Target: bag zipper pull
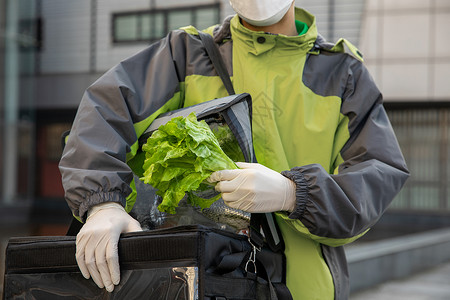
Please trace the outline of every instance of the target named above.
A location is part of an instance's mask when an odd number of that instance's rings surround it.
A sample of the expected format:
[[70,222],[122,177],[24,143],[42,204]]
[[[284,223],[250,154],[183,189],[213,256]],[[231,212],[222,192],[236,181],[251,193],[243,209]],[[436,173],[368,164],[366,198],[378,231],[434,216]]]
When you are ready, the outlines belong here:
[[256,276],[257,272],[256,261],[256,255],[257,251],[260,251],[261,249],[257,247],[252,243],[250,238],[247,239],[252,247],[252,250],[250,254],[249,258],[245,265],[245,270],[248,274],[249,270],[249,265],[253,266],[253,272]]

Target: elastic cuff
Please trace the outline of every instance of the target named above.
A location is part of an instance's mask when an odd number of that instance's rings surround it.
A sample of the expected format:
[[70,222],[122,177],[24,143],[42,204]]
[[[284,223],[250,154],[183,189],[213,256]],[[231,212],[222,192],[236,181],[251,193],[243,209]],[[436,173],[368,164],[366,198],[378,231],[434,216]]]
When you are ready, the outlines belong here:
[[103,192],[93,193],[85,198],[85,201],[80,205],[79,210],[80,217],[84,224],[85,220],[86,222],[87,217],[87,213],[90,208],[96,205],[107,202],[115,202],[125,207],[126,199],[121,192],[117,191],[111,191],[109,192]]
[[89,209],[87,213],[87,217],[86,221],[93,215],[102,210],[110,208],[119,209],[125,212],[125,210],[123,206],[119,203],[115,202],[105,202],[93,206],[90,208]]
[[300,219],[303,215],[305,211],[308,195],[308,189],[307,182],[303,175],[300,171],[296,171],[290,170],[292,171],[284,171],[280,173],[286,177],[295,182],[296,186],[296,204],[293,212],[289,214],[289,219]]

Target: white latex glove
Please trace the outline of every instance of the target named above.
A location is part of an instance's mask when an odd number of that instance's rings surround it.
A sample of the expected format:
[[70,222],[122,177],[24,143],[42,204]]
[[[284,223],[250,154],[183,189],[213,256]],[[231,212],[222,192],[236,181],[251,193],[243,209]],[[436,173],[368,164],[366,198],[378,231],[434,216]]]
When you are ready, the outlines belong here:
[[112,292],[120,280],[120,272],[118,252],[118,242],[121,233],[138,231],[142,231],[140,223],[130,216],[119,203],[107,202],[95,206],[90,209],[88,213],[88,218],[78,234],[76,240],[76,259],[81,272],[86,279],[92,278],[99,288],[105,287],[108,292]]
[[248,212],[255,213],[283,211],[287,211],[291,212],[295,209],[296,198],[295,194],[296,186],[294,182],[277,172],[260,164],[254,163],[235,163],[241,169],[217,171],[211,174],[207,181],[212,182],[218,182],[215,187],[217,191],[222,193],[222,197],[224,201],[228,206]]

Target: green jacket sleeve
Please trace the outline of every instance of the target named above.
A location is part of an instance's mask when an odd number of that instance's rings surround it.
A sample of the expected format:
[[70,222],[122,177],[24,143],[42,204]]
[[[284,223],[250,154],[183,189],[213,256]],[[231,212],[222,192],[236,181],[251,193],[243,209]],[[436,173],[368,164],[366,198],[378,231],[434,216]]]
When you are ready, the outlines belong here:
[[136,146],[137,139],[142,132],[141,127],[145,129],[156,116],[155,114],[178,108],[182,99],[180,92],[180,81],[184,80],[185,66],[186,65],[184,52],[171,47],[174,40],[183,38],[187,34],[178,30],[176,33],[170,33],[167,37],[120,63],[107,72],[87,89],[83,96],[59,165],[65,192],[65,197],[74,215],[84,220],[86,212],[91,206],[107,201],[118,202],[125,206],[127,195],[131,193],[130,183],[133,178],[132,171],[126,162],[127,156]]
[[342,159],[335,174],[329,174],[320,164],[314,164],[296,167],[288,171],[283,171],[284,175],[296,182],[297,188],[297,204],[294,212],[289,215],[280,213],[280,216],[299,231],[322,243],[332,246],[338,246],[352,241],[364,233],[376,223],[405,182],[409,174],[395,135],[382,104],[382,96],[363,64],[355,59],[349,58],[350,62],[346,78],[346,82],[342,98],[341,113],[348,118],[347,129],[350,137],[340,152]]

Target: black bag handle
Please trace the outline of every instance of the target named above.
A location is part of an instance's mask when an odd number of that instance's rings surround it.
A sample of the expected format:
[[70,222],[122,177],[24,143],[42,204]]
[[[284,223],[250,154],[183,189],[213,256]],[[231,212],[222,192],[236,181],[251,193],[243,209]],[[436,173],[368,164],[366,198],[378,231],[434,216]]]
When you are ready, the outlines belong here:
[[220,77],[229,95],[234,95],[235,92],[226,67],[218,48],[216,46],[212,36],[208,34],[198,31],[201,40],[205,48],[207,53],[211,60],[216,71]]

